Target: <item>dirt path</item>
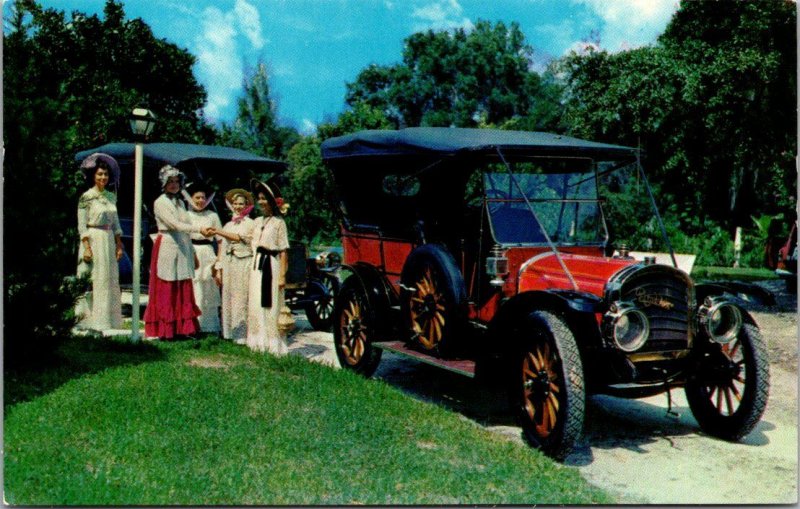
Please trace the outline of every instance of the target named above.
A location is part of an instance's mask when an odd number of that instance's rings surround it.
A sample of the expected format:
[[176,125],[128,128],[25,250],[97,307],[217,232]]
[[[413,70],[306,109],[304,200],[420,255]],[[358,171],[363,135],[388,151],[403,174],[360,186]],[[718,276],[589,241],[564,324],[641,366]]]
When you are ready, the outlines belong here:
[[[674,415],[668,414],[666,394],[635,401],[603,396],[590,397],[587,407],[585,438],[565,463],[576,467],[588,481],[617,495],[623,503],[680,504],[796,504],[798,466],[797,339],[797,306],[794,297],[779,293],[779,305],[773,309],[752,309],[769,347],[771,366],[771,384],[770,399],[764,416],[753,432],[740,443],[728,443],[702,434],[689,409],[682,390],[672,390]],[[385,354],[375,376],[418,398],[449,408],[487,429],[521,442],[520,431],[509,414],[503,396],[477,384],[472,380],[391,354]],[[290,341],[290,351],[337,367],[330,333],[314,332],[298,314],[298,330]],[[778,283],[769,283],[770,289],[781,290]]]

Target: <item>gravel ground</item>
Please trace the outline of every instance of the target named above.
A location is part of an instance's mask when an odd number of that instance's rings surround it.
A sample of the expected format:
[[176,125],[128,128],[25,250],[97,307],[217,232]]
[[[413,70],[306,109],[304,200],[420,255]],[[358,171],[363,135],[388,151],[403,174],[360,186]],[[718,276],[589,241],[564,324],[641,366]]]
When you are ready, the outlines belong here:
[[[761,284],[776,293],[778,304],[771,308],[751,307],[751,311],[767,342],[771,367],[770,399],[764,416],[755,429],[739,443],[728,443],[703,434],[692,416],[682,390],[672,390],[673,410],[677,415],[668,414],[666,394],[633,401],[601,395],[590,397],[587,407],[585,435],[575,452],[568,457],[566,463],[576,467],[588,481],[617,495],[623,503],[650,504],[796,504],[798,500],[798,420],[797,379],[798,365],[797,298],[784,293],[782,283],[775,281]],[[522,442],[519,429],[508,412],[504,397],[464,377],[391,354],[385,354],[375,376],[420,399],[447,407],[473,422],[512,440]],[[312,330],[302,315],[297,314],[298,328],[290,339],[290,352],[337,367],[331,334]]]

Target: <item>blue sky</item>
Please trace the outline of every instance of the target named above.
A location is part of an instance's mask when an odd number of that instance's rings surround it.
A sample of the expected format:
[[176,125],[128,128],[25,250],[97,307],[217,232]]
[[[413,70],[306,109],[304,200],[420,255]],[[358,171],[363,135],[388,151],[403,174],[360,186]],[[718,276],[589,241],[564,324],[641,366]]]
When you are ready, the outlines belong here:
[[[593,32],[599,35],[600,47],[613,52],[654,43],[678,7],[677,0],[128,0],[123,3],[128,18],[141,18],[153,28],[154,34],[187,49],[198,58],[194,73],[209,95],[205,115],[212,121],[230,122],[235,114],[236,99],[241,92],[243,71],[261,60],[267,64],[273,94],[281,121],[308,134],[321,121],[332,120],[344,109],[345,84],[354,80],[360,70],[371,64],[389,65],[400,61],[403,39],[417,31],[430,29],[469,28],[478,20],[518,22],[528,42],[534,49],[536,64],[542,67],[550,59],[582,46]],[[39,0],[41,5],[69,12],[101,13],[105,0]]]

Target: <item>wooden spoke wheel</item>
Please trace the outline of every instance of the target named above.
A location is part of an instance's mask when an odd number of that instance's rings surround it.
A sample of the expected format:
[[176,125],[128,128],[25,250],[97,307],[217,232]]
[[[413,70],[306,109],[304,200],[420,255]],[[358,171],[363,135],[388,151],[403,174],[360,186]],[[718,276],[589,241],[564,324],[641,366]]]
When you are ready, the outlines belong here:
[[341,366],[346,369],[350,369],[369,377],[376,369],[381,357],[381,352],[372,345],[374,339],[373,316],[365,292],[358,282],[353,280],[348,280],[343,287],[334,307],[334,346]]
[[401,296],[401,311],[409,340],[425,351],[437,355],[446,357],[457,352],[464,342],[463,330],[466,323],[466,293],[463,278],[452,256],[443,246],[436,244],[426,244],[413,250],[405,262],[401,277],[403,292]]
[[410,314],[412,329],[421,345],[427,349],[433,349],[441,342],[446,322],[446,299],[442,293],[437,287],[437,280],[433,277],[430,266],[415,284],[416,291],[411,295]]
[[549,342],[532,347],[523,357],[522,376],[522,382],[524,394],[524,405],[528,418],[532,422],[538,437],[548,438],[558,424],[558,417],[560,404],[558,398],[560,391],[560,362],[555,352],[551,351]]
[[687,382],[685,389],[690,408],[702,429],[712,435],[728,440],[739,440],[753,429],[765,410],[769,389],[769,370],[765,344],[756,326],[746,322],[737,337],[729,343],[721,345],[712,344],[700,363],[697,372]]
[[339,288],[339,281],[334,277],[326,274],[322,276],[319,282],[323,289],[316,297],[316,299],[306,304],[305,310],[308,321],[315,330],[324,331],[330,330],[333,321],[334,307],[334,300]]
[[557,316],[548,312],[538,311],[530,314],[525,322],[515,332],[515,340],[518,346],[517,354],[513,356],[510,391],[512,406],[522,427],[524,435],[530,445],[557,459],[565,458],[582,435],[585,404],[582,363],[573,334],[564,322]]

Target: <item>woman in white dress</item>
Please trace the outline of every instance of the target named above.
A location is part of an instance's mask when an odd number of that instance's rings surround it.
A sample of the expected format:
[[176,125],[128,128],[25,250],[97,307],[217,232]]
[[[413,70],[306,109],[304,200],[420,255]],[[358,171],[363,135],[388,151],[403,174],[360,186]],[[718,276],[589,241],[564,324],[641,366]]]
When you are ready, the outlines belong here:
[[[198,262],[193,275],[193,286],[196,303],[202,313],[198,319],[201,331],[215,333],[220,331],[219,307],[221,302],[220,297],[220,290],[213,276],[214,268],[217,258],[212,239],[207,239],[199,233],[192,233],[190,237]],[[214,193],[209,194],[207,188],[198,182],[188,185],[183,195],[189,205],[188,215],[190,223],[199,228],[207,227],[216,230],[222,229],[222,225],[217,213],[207,208],[213,199]]]
[[253,350],[262,352],[267,351],[277,355],[286,355],[288,348],[285,332],[281,331],[278,324],[281,309],[284,305],[284,291],[288,261],[287,249],[289,245],[286,225],[282,216],[289,207],[284,202],[277,187],[273,184],[269,185],[259,181],[253,181],[253,188],[257,203],[262,213],[255,221],[252,240],[255,260],[250,271],[249,298],[249,308],[247,344]]
[[81,319],[79,327],[97,330],[121,329],[122,325],[121,302],[118,261],[122,257],[124,250],[121,238],[122,233],[116,207],[116,195],[106,189],[109,183],[118,183],[119,169],[117,162],[110,156],[102,153],[94,153],[84,160],[81,167],[88,181],[92,187],[80,197],[78,208],[78,228],[80,240],[77,275],[91,274],[92,288],[77,304],[76,313]]
[[248,332],[248,291],[249,273],[253,255],[251,244],[254,221],[248,216],[253,207],[253,195],[244,189],[234,189],[226,192],[226,203],[232,212],[232,219],[216,234],[224,239],[219,249],[216,266],[217,270],[216,277],[222,288],[222,338],[233,340],[236,344],[245,344]]

